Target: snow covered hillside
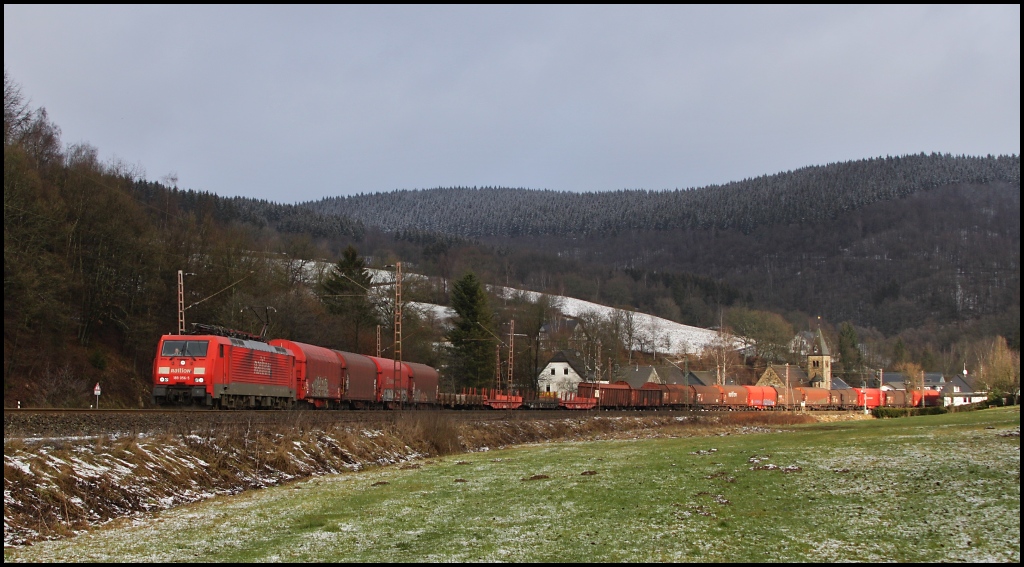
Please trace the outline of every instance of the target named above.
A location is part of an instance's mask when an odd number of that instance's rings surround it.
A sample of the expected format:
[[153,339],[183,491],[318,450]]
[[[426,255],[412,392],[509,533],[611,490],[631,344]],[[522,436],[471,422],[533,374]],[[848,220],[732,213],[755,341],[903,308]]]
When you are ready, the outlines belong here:
[[[620,309],[569,297],[550,295],[553,302],[565,316],[577,318],[586,313],[595,313],[606,319],[618,313],[632,316],[637,329],[636,338],[632,346],[636,350],[674,354],[697,354],[706,346],[715,341],[718,335],[716,331],[682,324],[670,320],[639,312],[626,312]],[[542,294],[535,292],[519,290],[512,288],[489,286],[492,291],[503,297],[509,297],[515,294],[523,293],[532,301],[536,302]]]
[[[592,313],[606,319],[616,314],[631,315],[637,330],[633,348],[639,350],[671,354],[695,354],[716,340],[718,335],[716,331],[682,324],[670,320],[639,312],[628,312],[615,308],[591,302],[564,296],[549,295],[556,307],[567,317],[577,318],[587,313]],[[531,301],[536,301],[544,294],[500,286],[488,286],[489,290],[500,297],[510,297],[521,294]],[[449,307],[431,304],[409,302],[409,306],[422,311],[433,311],[436,318],[440,320],[446,320],[454,316],[454,311]],[[370,269],[374,284],[393,281],[394,273],[389,271]],[[732,339],[736,348],[741,348],[744,344],[738,339]],[[403,274],[404,278],[424,277],[415,274]]]

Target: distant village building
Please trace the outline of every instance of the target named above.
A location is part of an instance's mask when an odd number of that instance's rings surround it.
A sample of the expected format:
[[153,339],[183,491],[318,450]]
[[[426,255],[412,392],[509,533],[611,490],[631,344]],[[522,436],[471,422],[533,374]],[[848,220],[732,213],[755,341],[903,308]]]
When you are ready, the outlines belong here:
[[770,386],[786,388],[801,387],[819,387],[827,389],[846,389],[850,386],[837,377],[833,378],[832,374],[830,350],[820,329],[818,329],[809,345],[804,343],[805,335],[802,333],[797,335],[791,343],[791,348],[796,344],[806,357],[806,370],[797,365],[783,364],[775,364],[769,365],[756,382],[756,386]]
[[797,365],[783,364],[773,364],[768,366],[755,385],[760,386],[787,387],[810,386],[810,381],[805,371]]
[[[965,378],[958,376],[947,377],[941,372],[924,373],[923,389],[942,392],[944,406],[955,406],[966,405],[983,402],[988,399],[988,393],[983,391],[979,392],[972,387]],[[883,390],[903,390],[921,388],[921,380],[920,376],[913,380],[904,373],[884,371],[881,376]]]
[[686,373],[684,384],[687,385],[710,386],[717,384],[717,373],[714,371],[690,371]]
[[618,375],[618,381],[622,381],[628,383],[632,388],[637,389],[641,388],[646,383],[664,384],[655,367],[651,366],[638,366],[627,368]]
[[681,369],[676,366],[659,366],[655,367],[662,384],[706,386],[716,384],[716,371],[692,371],[688,369]]
[[809,331],[800,331],[792,338],[789,344],[789,353],[803,357],[808,355],[811,351],[815,336],[813,332]]
[[[815,340],[817,344],[808,351],[807,358],[808,372],[796,365],[784,364],[769,365],[755,385],[788,388],[811,386],[837,390],[852,388],[839,376],[831,376],[831,362],[827,345],[819,332]],[[948,377],[940,372],[924,373],[923,389],[942,392],[944,406],[965,405],[982,402],[987,399],[987,393],[974,391],[968,380],[958,376]],[[889,391],[900,390],[914,389],[921,387],[921,378],[912,381],[905,375],[899,372],[882,370],[867,381],[867,386]],[[824,386],[827,379],[829,386]]]
[[821,329],[819,328],[809,354],[807,356],[807,373],[812,387],[820,387],[826,389],[832,389],[831,355]]
[[[690,385],[699,386],[706,386],[718,384],[718,376],[716,371],[685,371],[673,366],[655,366],[635,365],[619,372],[614,381],[627,383],[635,389],[641,388],[645,383]],[[732,376],[723,379],[723,385],[739,385],[739,382]]]
[[683,384],[684,376],[685,378],[684,370],[672,364],[660,365],[654,367],[662,384]]
[[831,389],[836,390],[842,390],[851,389],[851,386],[846,383],[843,379],[837,376],[833,376],[832,379]]
[[557,393],[576,392],[580,382],[584,380],[587,376],[584,366],[575,354],[567,351],[558,351],[549,360],[537,377],[539,392],[550,392]]
[[[813,387],[835,390],[852,389],[840,376],[832,376],[831,353],[823,333],[818,329],[806,349],[806,366],[791,364],[770,364],[756,381],[756,386],[769,386],[782,388]],[[662,365],[633,365],[616,371],[611,381],[627,383],[637,390],[647,383],[707,386],[718,384],[720,377],[715,370],[692,371],[670,363]],[[576,392],[581,381],[596,381],[594,373],[588,373],[577,352],[563,350],[555,353],[538,376],[539,391],[557,393]],[[978,403],[987,400],[987,392],[977,392],[966,377],[954,376],[948,377],[939,372],[924,373],[923,389],[942,392],[944,406],[956,406]],[[862,385],[890,390],[907,390],[921,387],[921,376],[912,381],[902,373],[882,370],[862,381]],[[559,325],[559,332],[571,332],[578,329],[575,321],[563,320]],[[725,385],[737,385],[741,382],[729,376],[723,381]],[[803,340],[803,335],[798,335],[793,341]]]

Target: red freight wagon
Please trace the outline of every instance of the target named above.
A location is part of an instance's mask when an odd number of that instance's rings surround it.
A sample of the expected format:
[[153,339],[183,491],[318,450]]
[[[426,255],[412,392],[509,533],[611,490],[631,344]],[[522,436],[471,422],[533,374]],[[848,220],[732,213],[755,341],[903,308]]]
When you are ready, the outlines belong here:
[[[519,390],[523,398],[523,407],[530,409],[555,409],[562,406],[558,393],[554,392],[538,392],[534,390]],[[569,392],[564,393],[573,395],[569,397],[578,397],[575,393]],[[596,404],[596,399],[590,398],[586,398],[593,400]]]
[[902,390],[883,390],[882,393],[884,397],[884,401],[883,405],[887,407],[907,407],[907,399],[906,392]]
[[377,404],[377,390],[379,377],[377,365],[368,356],[340,351],[334,351],[340,358],[344,367],[344,400],[352,407],[358,409]]
[[859,404],[859,400],[860,394],[854,389],[848,388],[846,389],[835,389],[829,390],[830,394],[832,407],[839,409],[846,410],[856,409],[863,406]]
[[485,388],[481,390],[484,396],[483,405],[488,408],[495,409],[519,409],[523,404],[523,396],[499,389],[493,388]]
[[661,390],[658,384],[650,383],[645,383],[641,388],[632,390],[631,397],[631,407],[636,408],[660,407],[662,404],[662,395]]
[[747,406],[759,409],[773,409],[777,401],[777,394],[774,388],[766,386],[743,386],[747,391]]
[[662,405],[679,408],[692,406],[695,401],[695,394],[692,386],[676,384],[659,385],[662,392]]
[[715,386],[722,391],[722,405],[729,409],[745,409],[748,404],[748,391],[742,386]]
[[828,390],[822,388],[802,387],[794,388],[796,401],[802,407],[816,409],[822,409],[828,407],[830,402],[830,395]]
[[702,408],[713,409],[721,409],[723,405],[723,393],[717,386],[703,386],[696,385],[692,386],[695,398],[696,405]]
[[564,392],[558,395],[558,407],[566,409],[582,409],[586,410],[593,409],[597,404],[597,398],[587,398],[581,397],[574,393],[570,392]]
[[439,386],[438,372],[432,367],[422,364],[409,362],[405,364],[409,367],[410,379],[410,399],[418,404],[432,404],[436,403]]
[[370,356],[377,368],[379,379],[377,385],[377,401],[391,404],[408,401],[409,382],[410,376],[408,367],[392,359],[387,359]]
[[776,407],[782,409],[792,409],[800,403],[797,399],[798,393],[791,388],[779,387],[772,387],[776,392]]
[[593,382],[580,382],[577,386],[577,395],[580,397],[596,397],[596,393],[598,384]]
[[854,390],[858,392],[857,407],[872,409],[882,405],[883,401],[883,391],[877,388],[854,388]]
[[913,407],[929,407],[940,406],[942,405],[941,392],[933,390],[929,390],[919,391],[915,390],[910,392]]
[[632,388],[626,383],[621,382],[609,384],[601,384],[597,390],[598,406],[603,407],[628,408],[633,403],[632,394]]
[[578,395],[585,398],[592,397],[597,399],[597,407],[602,408],[628,408],[632,402],[631,394],[632,389],[627,383],[602,384],[590,382],[581,382],[578,386]]
[[340,403],[343,393],[343,365],[338,353],[327,348],[281,339],[270,340],[270,346],[281,347],[291,352],[295,357],[294,370],[297,400],[307,402],[318,408],[337,407]]

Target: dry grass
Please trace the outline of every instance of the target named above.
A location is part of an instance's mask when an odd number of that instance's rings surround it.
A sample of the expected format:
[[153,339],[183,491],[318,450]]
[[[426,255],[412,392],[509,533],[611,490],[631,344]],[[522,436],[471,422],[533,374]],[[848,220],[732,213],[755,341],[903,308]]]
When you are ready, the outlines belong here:
[[442,456],[545,441],[713,435],[750,428],[769,428],[814,421],[810,415],[763,412],[680,418],[639,414],[635,417],[586,416],[561,420],[511,419],[478,423],[457,422],[440,413],[417,412],[397,415],[388,423],[312,426],[299,414],[292,420],[268,426],[252,423],[195,426],[188,416],[178,417],[164,433],[153,436],[138,435],[48,440],[40,442],[5,441],[5,543],[19,543],[64,536],[116,518],[145,513],[222,494],[275,485],[296,479],[411,461],[423,457]]
[[442,414],[433,412],[411,413],[401,414],[394,420],[392,433],[397,437],[404,439],[409,445],[426,455],[448,455],[462,452],[463,448],[459,440],[459,429],[451,419]]

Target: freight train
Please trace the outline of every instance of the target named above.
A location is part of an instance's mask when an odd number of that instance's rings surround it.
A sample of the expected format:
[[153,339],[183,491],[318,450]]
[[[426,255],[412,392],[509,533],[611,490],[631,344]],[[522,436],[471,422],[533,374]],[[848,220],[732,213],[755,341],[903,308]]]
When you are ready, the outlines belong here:
[[438,371],[426,365],[340,351],[283,339],[264,340],[258,336],[211,326],[200,326],[208,334],[164,335],[160,340],[153,366],[153,401],[158,405],[195,405],[226,409],[293,409],[300,408],[350,409],[410,407],[429,407],[437,404]]
[[846,410],[873,409],[879,407],[916,407],[942,405],[941,393],[937,391],[917,391],[883,390],[876,388],[829,389],[813,387],[797,387],[734,385],[694,385],[646,383],[640,388],[634,388],[625,382],[606,383],[580,382],[576,399],[595,399],[595,406],[612,409],[650,409],[654,408],[724,410]]
[[514,393],[495,389],[467,390],[456,393],[440,392],[438,371],[427,365],[347,352],[283,339],[265,340],[259,336],[212,326],[196,325],[198,334],[163,335],[153,365],[153,400],[156,405],[188,405],[221,409],[384,409],[449,407],[454,408],[531,409],[606,409],[777,410],[781,409],[832,410],[872,409],[879,406],[902,407],[942,404],[938,392],[908,392],[861,388],[838,390],[804,387],[688,385],[648,383],[637,389],[625,382],[605,383],[581,382],[576,392],[565,394]]

